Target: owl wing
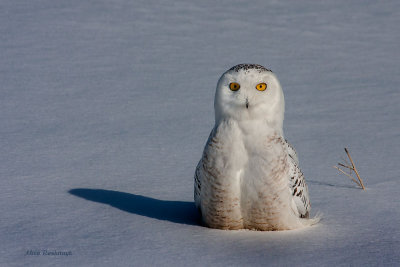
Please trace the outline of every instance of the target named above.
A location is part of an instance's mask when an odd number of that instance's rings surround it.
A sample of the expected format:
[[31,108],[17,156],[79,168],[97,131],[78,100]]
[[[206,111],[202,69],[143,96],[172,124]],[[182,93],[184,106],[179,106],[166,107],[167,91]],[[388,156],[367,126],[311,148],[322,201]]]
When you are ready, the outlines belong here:
[[308,188],[304,178],[304,176],[298,165],[299,165],[297,154],[295,150],[291,144],[285,139],[285,144],[286,144],[289,157],[289,167],[290,165],[289,174],[289,183],[291,192],[293,196],[293,199],[295,203],[300,216],[300,217],[305,218],[309,218],[311,208],[308,190]]
[[201,159],[198,164],[195,171],[194,178],[194,197],[196,208],[200,210],[200,203],[201,185],[201,171],[200,169],[202,165],[202,159]]
[[207,141],[203,152],[202,157],[197,165],[194,176],[194,196],[195,204],[199,211],[200,211],[200,202],[201,198],[200,197],[201,193],[202,179],[203,181],[204,172],[203,167],[204,161],[207,161],[208,150],[209,146],[212,141],[214,136],[215,130],[213,129],[210,134]]

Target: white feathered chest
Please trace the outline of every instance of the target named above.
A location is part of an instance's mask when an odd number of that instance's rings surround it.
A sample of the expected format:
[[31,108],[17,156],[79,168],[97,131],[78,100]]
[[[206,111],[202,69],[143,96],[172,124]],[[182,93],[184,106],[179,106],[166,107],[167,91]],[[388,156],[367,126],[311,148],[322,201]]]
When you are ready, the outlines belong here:
[[[274,230],[295,229],[311,224],[311,220],[302,219],[301,217],[308,217],[310,207],[307,188],[302,174],[298,167],[297,155],[294,150],[284,139],[282,135],[281,122],[272,120],[265,116],[259,116],[260,110],[264,113],[263,107],[264,103],[256,101],[253,94],[246,92],[242,95],[236,94],[233,100],[239,102],[238,104],[227,99],[237,112],[237,117],[230,115],[231,110],[219,110],[218,103],[221,97],[218,91],[221,86],[221,77],[216,94],[216,125],[212,131],[204,149],[203,155],[196,169],[195,176],[195,203],[201,213],[203,222],[207,227],[222,229],[241,229]],[[235,78],[235,83],[241,78]],[[243,97],[243,106],[240,105]],[[295,194],[302,192],[300,196]]]

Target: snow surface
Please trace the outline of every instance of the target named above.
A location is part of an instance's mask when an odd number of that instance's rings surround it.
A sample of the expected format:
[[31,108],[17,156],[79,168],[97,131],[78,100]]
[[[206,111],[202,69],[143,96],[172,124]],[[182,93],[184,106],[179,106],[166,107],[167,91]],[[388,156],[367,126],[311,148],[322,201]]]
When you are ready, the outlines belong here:
[[[1,0],[0,5],[0,252],[0,266],[177,266],[354,265],[400,265],[400,207],[398,166],[400,138],[400,1],[187,1],[121,0],[107,1]],[[272,69],[278,76],[285,92],[286,104],[285,134],[299,154],[300,164],[308,182],[314,215],[318,211],[323,213],[323,220],[316,226],[301,230],[277,232],[231,231],[214,230],[200,226],[193,203],[193,173],[214,122],[213,101],[217,80],[225,70],[238,63],[258,63]],[[365,192],[357,188],[349,179],[332,168],[344,154],[343,147],[348,147],[368,188]],[[29,251],[71,251],[73,255],[25,255]]]

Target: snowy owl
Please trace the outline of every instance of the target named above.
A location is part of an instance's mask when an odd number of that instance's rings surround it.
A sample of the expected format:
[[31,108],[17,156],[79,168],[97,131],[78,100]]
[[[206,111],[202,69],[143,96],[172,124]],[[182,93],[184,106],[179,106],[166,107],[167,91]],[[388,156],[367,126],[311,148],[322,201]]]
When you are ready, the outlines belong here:
[[200,212],[204,224],[208,227],[222,229],[286,230],[299,228],[316,223],[316,219],[309,219],[310,203],[308,189],[301,171],[298,165],[298,158],[294,149],[284,138],[282,126],[284,117],[284,96],[280,83],[272,71],[260,65],[252,64],[239,64],[226,71],[219,80],[217,85],[214,102],[215,114],[215,124],[206,143],[202,157],[197,166],[194,178],[194,197],[196,206]]

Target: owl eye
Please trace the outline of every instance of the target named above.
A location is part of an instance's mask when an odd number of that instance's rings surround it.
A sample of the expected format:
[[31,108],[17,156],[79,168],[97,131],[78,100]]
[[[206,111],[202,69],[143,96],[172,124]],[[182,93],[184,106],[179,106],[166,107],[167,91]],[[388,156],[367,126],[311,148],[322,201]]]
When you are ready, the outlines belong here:
[[236,83],[237,82],[233,82],[229,84],[229,86],[230,90],[235,91],[239,90],[240,88],[240,84]]
[[267,86],[267,84],[265,83],[260,83],[256,85],[256,89],[260,91],[262,91],[266,90]]

